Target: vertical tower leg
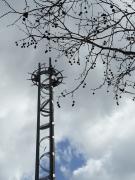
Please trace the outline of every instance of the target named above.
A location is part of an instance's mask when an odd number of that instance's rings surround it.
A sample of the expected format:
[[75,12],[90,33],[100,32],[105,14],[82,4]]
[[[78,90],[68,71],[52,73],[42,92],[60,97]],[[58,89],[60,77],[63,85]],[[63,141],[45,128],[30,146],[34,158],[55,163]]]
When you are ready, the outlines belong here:
[[51,58],[49,60],[49,68],[50,72],[49,79],[49,87],[50,103],[50,134],[49,132],[50,136],[50,180],[54,180],[55,178],[55,154],[54,139],[54,114],[53,99],[53,91],[52,76],[52,71]]
[[39,164],[40,162],[39,163],[40,159],[39,161],[40,154],[39,150],[40,142],[40,91],[41,87],[39,86],[41,86],[40,81],[40,69],[41,71],[40,67],[40,63],[39,63],[37,79],[38,77],[38,95],[37,110],[37,126],[36,141],[36,155],[35,170],[35,180],[39,180]]

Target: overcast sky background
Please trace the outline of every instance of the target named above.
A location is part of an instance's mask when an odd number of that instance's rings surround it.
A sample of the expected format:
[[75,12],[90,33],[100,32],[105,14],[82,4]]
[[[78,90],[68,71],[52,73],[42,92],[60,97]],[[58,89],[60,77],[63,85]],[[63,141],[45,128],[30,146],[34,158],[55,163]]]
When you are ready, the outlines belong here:
[[[89,83],[85,89],[81,88],[75,97],[76,103],[75,107],[71,108],[72,100],[69,98],[62,100],[62,109],[55,108],[55,117],[56,127],[55,131],[56,139],[56,150],[57,154],[56,161],[56,170],[57,180],[135,180],[135,105],[133,101],[126,97],[121,101],[120,106],[116,106],[112,93],[108,94],[103,90],[99,91],[96,95],[93,96],[89,89],[93,87],[96,81],[100,78],[102,73],[100,67],[97,72],[91,73],[89,79]],[[36,114],[37,88],[31,86],[31,82],[26,80],[29,78],[28,72],[32,72],[37,66],[38,62],[48,62],[48,57],[50,56],[54,57],[53,53],[49,55],[45,55],[41,47],[35,51],[33,48],[23,49],[15,46],[14,41],[19,39],[21,33],[14,27],[6,28],[4,21],[0,23],[0,77],[1,81],[0,86],[0,180],[33,180],[35,159],[35,145],[36,123]],[[64,60],[56,64],[56,67],[60,70],[65,69],[64,74],[69,77],[66,81],[71,88],[72,83],[68,83],[72,80],[72,75],[75,75],[77,70],[76,67],[71,68],[69,64],[65,64]],[[59,87],[56,91],[56,95],[61,88]]]

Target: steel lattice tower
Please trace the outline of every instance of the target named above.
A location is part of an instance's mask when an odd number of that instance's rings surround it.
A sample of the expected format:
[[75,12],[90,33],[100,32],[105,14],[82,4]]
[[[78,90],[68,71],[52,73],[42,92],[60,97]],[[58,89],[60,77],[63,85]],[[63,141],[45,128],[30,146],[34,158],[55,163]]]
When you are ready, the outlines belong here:
[[61,72],[57,70],[52,66],[51,62],[51,58],[49,58],[49,67],[46,67],[45,64],[38,64],[38,69],[34,71],[31,75],[31,79],[34,85],[37,85],[38,89],[37,113],[37,123],[36,144],[36,151],[35,170],[35,180],[55,180],[55,152],[54,131],[54,116],[53,95],[53,88],[57,86],[62,83],[63,79]]

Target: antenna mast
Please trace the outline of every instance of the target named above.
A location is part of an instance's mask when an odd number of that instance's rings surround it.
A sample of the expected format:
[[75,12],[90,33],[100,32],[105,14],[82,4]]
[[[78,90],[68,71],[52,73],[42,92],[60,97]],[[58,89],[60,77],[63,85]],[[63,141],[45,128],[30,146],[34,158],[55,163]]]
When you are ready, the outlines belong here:
[[38,69],[33,72],[31,76],[31,79],[33,83],[34,86],[35,84],[38,88],[38,92],[37,111],[37,122],[36,143],[36,151],[35,170],[35,180],[55,180],[55,151],[54,130],[54,115],[53,94],[53,88],[57,86],[62,83],[63,79],[61,72],[57,70],[53,67],[51,62],[51,58],[49,58],[49,68],[48,66],[47,68],[45,64],[38,64]]

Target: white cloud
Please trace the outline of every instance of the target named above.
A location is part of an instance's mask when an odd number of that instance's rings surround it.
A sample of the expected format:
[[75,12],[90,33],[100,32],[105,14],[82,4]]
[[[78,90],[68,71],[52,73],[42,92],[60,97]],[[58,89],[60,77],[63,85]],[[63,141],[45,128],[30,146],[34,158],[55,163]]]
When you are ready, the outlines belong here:
[[107,175],[102,163],[102,160],[96,160],[92,159],[88,161],[86,165],[74,171],[73,174],[72,180],[79,180],[83,179],[84,180],[88,180],[92,179],[97,180],[103,179],[106,180],[108,179],[108,175]]
[[[82,152],[86,158],[87,164],[75,170],[71,179],[76,180],[76,179],[81,180],[93,179],[96,180],[102,179],[113,180],[113,179],[120,180],[124,179],[125,180],[134,180],[135,166],[134,160],[135,158],[134,149],[135,151],[135,141],[134,143],[135,135],[134,107],[134,103],[129,100],[125,100],[122,106],[114,110],[110,116],[98,117],[96,121],[91,119],[91,124],[89,118],[85,118],[85,122],[79,120],[83,119],[77,117],[81,115],[79,114],[73,117],[74,122],[64,119],[65,121],[67,131],[63,131],[63,137],[67,137],[72,145],[72,146],[76,146],[76,149]],[[84,115],[81,111],[82,117]],[[87,116],[88,117],[88,113]]]

